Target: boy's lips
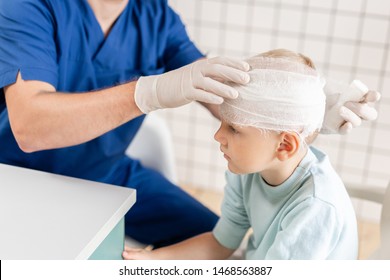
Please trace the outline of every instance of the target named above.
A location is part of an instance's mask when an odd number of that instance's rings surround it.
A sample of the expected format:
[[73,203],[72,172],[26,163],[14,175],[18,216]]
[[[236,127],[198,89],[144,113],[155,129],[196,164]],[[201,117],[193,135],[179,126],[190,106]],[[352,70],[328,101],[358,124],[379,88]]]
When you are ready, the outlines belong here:
[[225,159],[230,160],[231,158],[224,152],[222,148],[220,148],[220,150],[224,155]]

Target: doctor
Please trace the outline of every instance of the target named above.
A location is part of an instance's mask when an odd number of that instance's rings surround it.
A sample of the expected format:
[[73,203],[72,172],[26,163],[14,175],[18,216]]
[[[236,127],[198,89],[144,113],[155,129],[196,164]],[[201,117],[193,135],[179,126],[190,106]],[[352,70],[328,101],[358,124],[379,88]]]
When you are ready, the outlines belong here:
[[[177,242],[212,229],[217,220],[217,216],[155,171],[145,168],[136,160],[127,157],[124,153],[142,123],[145,114],[157,109],[178,107],[193,101],[200,101],[216,115],[215,104],[221,103],[223,98],[235,98],[238,93],[223,83],[227,81],[243,84],[249,81],[248,66],[245,62],[220,57],[207,60],[200,60],[203,56],[190,40],[178,15],[162,0],[70,0],[66,1],[48,0],[0,0],[0,162],[80,178],[129,187],[137,188],[137,203],[126,216],[126,234],[141,242],[161,246]],[[360,123],[361,119],[375,119],[376,111],[365,104],[353,103],[352,109],[358,114],[349,111],[344,116],[347,122],[341,129],[346,130]],[[368,92],[367,101],[373,101],[376,93]]]

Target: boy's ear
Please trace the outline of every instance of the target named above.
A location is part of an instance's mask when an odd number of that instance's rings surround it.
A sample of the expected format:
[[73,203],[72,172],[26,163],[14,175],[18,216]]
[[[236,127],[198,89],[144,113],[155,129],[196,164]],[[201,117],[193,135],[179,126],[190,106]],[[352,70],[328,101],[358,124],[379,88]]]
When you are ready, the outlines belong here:
[[297,153],[300,147],[300,141],[299,136],[295,133],[283,132],[279,134],[279,144],[277,148],[276,155],[279,160],[282,161],[289,159]]

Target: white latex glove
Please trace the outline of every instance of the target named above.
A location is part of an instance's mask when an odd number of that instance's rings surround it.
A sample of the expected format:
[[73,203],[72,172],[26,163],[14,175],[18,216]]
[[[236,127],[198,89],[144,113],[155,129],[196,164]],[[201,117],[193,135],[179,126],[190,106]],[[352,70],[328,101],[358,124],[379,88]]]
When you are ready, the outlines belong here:
[[346,134],[350,132],[353,128],[361,125],[362,120],[375,120],[377,117],[377,111],[373,106],[380,98],[380,93],[375,91],[369,90],[360,80],[355,80],[349,85],[336,81],[329,80],[326,84],[324,90],[326,97],[326,110],[323,125],[320,133],[333,133]]
[[235,59],[224,57],[215,57],[215,58],[199,60],[193,63],[175,70],[159,75],[140,77],[136,84],[135,95],[135,101],[137,105],[143,113],[148,113],[154,110],[164,108],[172,108],[181,106],[196,100],[202,102],[214,104],[221,104],[224,98],[238,98],[238,91],[223,82],[233,82],[239,84],[247,84],[251,78],[247,72],[251,68],[247,62]]

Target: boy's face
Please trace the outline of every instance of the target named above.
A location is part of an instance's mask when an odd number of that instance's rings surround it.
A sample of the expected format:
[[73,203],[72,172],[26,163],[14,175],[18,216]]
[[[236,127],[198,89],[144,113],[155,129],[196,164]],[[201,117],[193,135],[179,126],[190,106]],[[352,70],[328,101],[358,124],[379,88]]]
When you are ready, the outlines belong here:
[[246,174],[260,172],[272,168],[276,161],[276,152],[278,147],[277,132],[271,132],[265,133],[253,127],[238,127],[232,124],[222,121],[219,129],[214,136],[215,140],[220,143],[220,148],[228,162],[228,167],[231,172],[238,174]]

